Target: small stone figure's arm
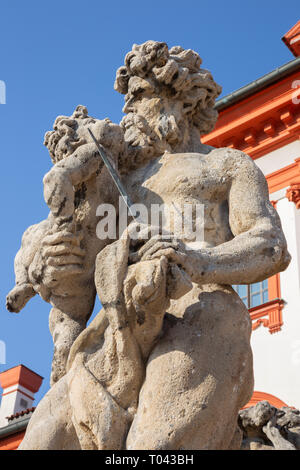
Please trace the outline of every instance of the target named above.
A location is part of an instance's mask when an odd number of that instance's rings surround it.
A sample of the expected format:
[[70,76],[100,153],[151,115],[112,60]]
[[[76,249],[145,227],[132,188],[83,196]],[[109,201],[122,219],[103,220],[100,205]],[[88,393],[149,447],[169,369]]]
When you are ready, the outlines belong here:
[[62,219],[66,219],[72,216],[74,212],[74,187],[90,178],[102,169],[103,163],[99,155],[94,143],[89,143],[81,146],[70,156],[55,164],[49,172],[45,176],[43,180],[44,186],[44,194],[45,200],[53,215]]
[[[74,212],[74,186],[86,181],[99,170],[102,168],[103,164],[93,143],[83,145],[76,150],[73,154],[59,162],[48,172],[44,178],[44,192],[46,201],[54,217],[58,217],[57,222],[67,219],[73,216]],[[46,234],[52,227],[55,219],[50,217],[49,219],[28,228],[25,232],[22,239],[21,247],[15,258],[15,268],[16,286],[10,292],[7,297],[6,305],[8,310],[17,314],[36,293],[29,279],[28,270],[37,252],[41,246],[42,241]]]
[[187,254],[189,260],[187,264],[189,273],[195,283],[248,284],[258,282],[271,276],[287,267],[290,261],[290,256],[287,250],[286,240],[283,234],[279,217],[269,201],[268,189],[266,181],[262,173],[250,158],[240,152],[233,154],[231,182],[228,195],[229,219],[230,227],[234,238],[229,241],[215,247]]

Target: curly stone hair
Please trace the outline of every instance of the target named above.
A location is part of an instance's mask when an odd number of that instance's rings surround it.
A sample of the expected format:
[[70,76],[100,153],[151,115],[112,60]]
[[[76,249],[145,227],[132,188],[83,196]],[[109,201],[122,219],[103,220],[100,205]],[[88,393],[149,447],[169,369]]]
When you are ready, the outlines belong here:
[[[83,142],[77,138],[76,133],[80,122],[84,120],[88,124],[96,121],[88,115],[88,111],[86,107],[79,104],[71,116],[58,116],[55,121],[53,127],[54,130],[46,132],[44,139],[44,144],[48,149],[53,163],[56,163],[64,158],[75,150],[78,146],[82,145]],[[59,142],[61,146],[58,146]]]
[[132,51],[125,56],[125,65],[117,70],[114,89],[125,95],[125,103],[129,102],[138,91],[137,79],[142,79],[153,90],[153,94],[159,94],[165,92],[174,99],[182,100],[184,112],[191,121],[198,129],[201,135],[210,132],[213,128],[218,116],[217,112],[214,108],[215,100],[221,92],[221,87],[214,81],[210,72],[200,67],[202,62],[200,56],[191,49],[186,50],[179,46],[168,49],[167,43],[148,41],[140,45],[133,45]]
[[110,152],[117,155],[123,150],[124,144],[124,134],[122,129],[119,125],[112,123],[110,119],[106,118],[102,120],[96,119],[88,115],[88,109],[82,105],[78,105],[71,116],[58,116],[55,121],[53,127],[54,130],[46,132],[44,139],[44,145],[48,148],[51,159],[54,164],[69,156],[79,147],[92,142],[87,129],[91,127],[98,141]]

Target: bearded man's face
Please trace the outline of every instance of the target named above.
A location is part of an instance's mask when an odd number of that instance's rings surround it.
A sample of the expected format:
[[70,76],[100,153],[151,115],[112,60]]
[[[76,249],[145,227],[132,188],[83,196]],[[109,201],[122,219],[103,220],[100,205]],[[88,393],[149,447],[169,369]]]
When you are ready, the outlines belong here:
[[181,101],[173,100],[168,97],[159,97],[152,94],[139,92],[139,94],[129,99],[124,108],[123,111],[129,114],[122,119],[122,124],[125,129],[125,139],[127,143],[133,147],[145,147],[150,146],[156,149],[156,152],[163,152],[167,150],[171,151],[183,138],[183,129],[184,115]]

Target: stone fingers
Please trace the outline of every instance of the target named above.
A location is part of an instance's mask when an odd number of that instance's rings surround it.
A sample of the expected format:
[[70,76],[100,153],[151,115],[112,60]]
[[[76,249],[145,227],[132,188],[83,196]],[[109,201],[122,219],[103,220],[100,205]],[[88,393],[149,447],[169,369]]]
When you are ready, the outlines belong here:
[[152,254],[147,254],[146,253],[142,260],[150,260],[164,256],[168,259],[168,260],[180,265],[183,264],[183,263],[185,256],[184,254],[177,251],[173,247],[169,247],[163,248],[159,249]]
[[139,252],[140,259],[143,260],[153,259],[152,256],[153,255],[159,251],[164,250],[171,248],[175,250],[179,247],[177,242],[160,241],[153,244],[146,250],[141,250],[141,253]]
[[69,265],[57,266],[48,266],[47,273],[48,276],[52,278],[53,281],[55,281],[54,277],[64,278],[62,277],[67,276],[78,274],[82,274],[84,271],[83,267],[78,264],[67,264]]
[[63,266],[72,265],[83,266],[83,261],[81,257],[71,254],[67,255],[50,257],[47,260],[47,265],[50,266]]
[[141,247],[135,252],[130,254],[129,260],[132,262],[136,262],[142,259],[148,254],[150,255],[156,251],[161,248],[173,247],[176,248],[178,247],[178,243],[169,239],[166,238],[161,235],[156,235],[149,240]]
[[51,245],[57,245],[66,242],[68,242],[76,246],[79,246],[81,241],[83,237],[82,233],[75,234],[67,231],[63,231],[48,235],[44,238],[42,243],[44,246]]
[[70,242],[66,242],[58,245],[53,245],[45,247],[43,253],[45,257],[58,256],[67,255],[71,253],[79,257],[84,257],[85,255],[85,250],[76,245],[72,245]]

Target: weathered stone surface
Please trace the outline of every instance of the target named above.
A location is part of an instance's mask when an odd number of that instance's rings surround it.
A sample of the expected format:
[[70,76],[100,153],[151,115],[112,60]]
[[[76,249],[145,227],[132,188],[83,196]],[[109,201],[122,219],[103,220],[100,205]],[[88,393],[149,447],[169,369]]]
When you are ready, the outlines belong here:
[[[53,382],[62,377],[38,406],[21,447],[56,449],[79,445],[83,449],[240,449],[241,433],[237,427],[238,411],[249,399],[253,390],[252,356],[250,345],[251,324],[247,310],[230,285],[258,282],[286,268],[290,259],[278,216],[269,201],[265,178],[251,159],[240,151],[225,148],[217,149],[201,144],[200,135],[212,129],[217,117],[213,103],[221,90],[208,71],[201,68],[201,60],[196,52],[176,47],[169,50],[166,44],[149,41],[141,46],[135,45],[117,74],[115,88],[125,95],[125,116],[120,124],[124,133],[111,123],[94,120],[96,137],[118,165],[124,185],[134,203],[142,203],[150,211],[154,204],[165,204],[179,211],[186,204],[204,207],[204,237],[200,240],[191,239],[189,232],[175,237],[175,212],[168,212],[166,217],[169,228],[167,236],[157,235],[145,240],[143,235],[156,225],[148,220],[131,223],[119,240],[95,240],[95,201],[116,203],[116,195],[104,169],[95,177],[95,146],[85,143],[74,150],[81,156],[61,160],[64,146],[56,143],[55,133],[47,136],[46,142],[56,163],[44,180],[46,200],[59,223],[57,228],[51,225],[52,235],[41,234],[37,245],[44,247],[38,262],[22,263],[40,269],[43,275],[32,283],[33,289],[49,298],[54,308],[50,322],[57,348]],[[57,403],[62,388],[65,392],[64,404],[70,433],[57,440],[46,427],[48,404]],[[79,180],[68,177],[74,172],[90,191],[84,198],[89,215],[82,215],[80,230],[61,229],[59,224],[71,223],[60,218],[76,215],[76,193],[80,199],[85,191],[71,193]],[[88,327],[84,328],[94,297],[95,285],[103,308]],[[52,409],[53,423],[57,419],[58,434],[63,433],[62,418],[55,405]],[[106,135],[118,136],[116,148],[104,139]],[[193,226],[199,226],[203,221],[197,211],[192,218]],[[66,359],[69,349],[67,372],[64,377]],[[73,321],[79,326],[74,333]],[[137,240],[132,236],[139,229]],[[104,131],[97,133],[97,125]]]
[[80,445],[72,421],[72,411],[69,400],[66,375],[60,381],[53,386],[43,398],[34,412],[26,430],[26,435],[19,447],[20,450],[45,450],[58,449],[73,450],[80,449]]
[[[239,408],[251,397],[252,381],[252,359],[249,341],[251,326],[247,310],[237,296],[233,295],[233,289],[214,285],[207,285],[200,288],[196,288],[179,301],[182,318],[177,318],[169,314],[164,322],[164,335],[154,348],[148,360],[145,380],[140,393],[138,409],[128,435],[127,442],[127,449],[228,449],[234,437],[236,426],[236,418]],[[241,441],[237,441],[237,450]]]
[[300,450],[300,411],[286,406],[280,409],[276,408],[266,401],[262,401],[251,407],[240,411],[239,414],[239,425],[243,432],[243,441],[242,448],[246,450]]

